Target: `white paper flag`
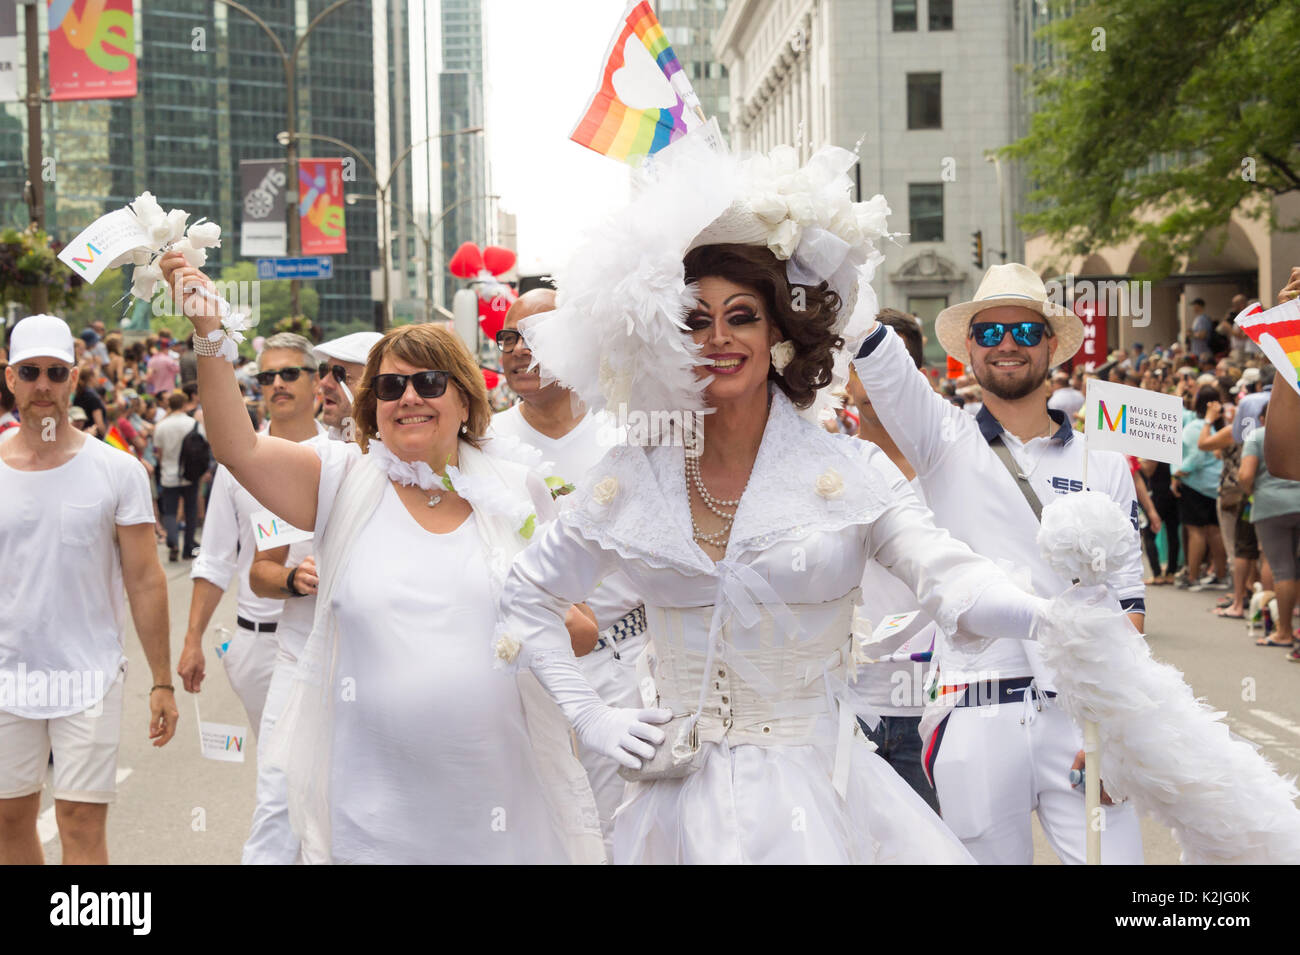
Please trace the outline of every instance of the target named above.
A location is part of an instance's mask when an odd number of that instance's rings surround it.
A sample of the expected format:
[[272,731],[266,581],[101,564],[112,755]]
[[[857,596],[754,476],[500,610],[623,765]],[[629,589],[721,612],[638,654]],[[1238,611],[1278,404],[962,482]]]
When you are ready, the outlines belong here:
[[123,253],[139,248],[151,248],[152,240],[130,208],[121,208],[99,218],[79,234],[60,251],[57,258],[88,283],[93,283],[111,263]]
[[1091,379],[1087,383],[1086,399],[1085,436],[1089,450],[1110,450],[1176,465],[1182,461],[1182,422],[1184,410],[1181,398],[1150,390]]
[[261,551],[312,539],[313,533],[302,530],[277,517],[267,509],[251,514],[250,519],[257,549]]

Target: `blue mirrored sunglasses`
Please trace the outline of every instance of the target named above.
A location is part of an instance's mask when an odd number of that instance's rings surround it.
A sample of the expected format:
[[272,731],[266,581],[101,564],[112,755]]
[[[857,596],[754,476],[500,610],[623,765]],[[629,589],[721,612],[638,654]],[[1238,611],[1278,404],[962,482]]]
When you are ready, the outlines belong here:
[[1048,326],[1042,322],[1027,321],[1016,323],[984,322],[971,323],[970,335],[981,347],[992,348],[1001,344],[1008,330],[1017,344],[1026,347],[1034,347],[1040,343]]

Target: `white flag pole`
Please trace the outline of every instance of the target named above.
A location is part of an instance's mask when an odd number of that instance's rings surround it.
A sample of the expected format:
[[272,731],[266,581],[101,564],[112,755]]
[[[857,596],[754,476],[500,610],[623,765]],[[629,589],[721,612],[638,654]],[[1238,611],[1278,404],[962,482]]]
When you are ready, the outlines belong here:
[[196,714],[196,731],[199,736],[200,742],[200,753],[203,754],[203,735],[201,725],[201,716],[199,708],[198,694],[194,693],[193,698]]

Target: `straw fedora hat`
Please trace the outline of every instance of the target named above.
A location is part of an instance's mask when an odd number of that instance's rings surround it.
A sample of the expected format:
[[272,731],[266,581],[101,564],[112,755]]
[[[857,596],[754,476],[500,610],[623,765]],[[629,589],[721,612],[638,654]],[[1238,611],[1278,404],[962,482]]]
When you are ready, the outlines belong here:
[[948,354],[964,364],[969,364],[968,339],[971,321],[982,310],[1000,306],[1017,306],[1030,309],[1042,315],[1049,325],[1058,343],[1052,361],[1054,365],[1065,362],[1077,352],[1083,341],[1083,324],[1072,311],[1050,301],[1044,284],[1038,275],[1023,264],[1008,263],[990,267],[977,290],[973,301],[957,304],[944,309],[936,319],[935,330],[940,343]]

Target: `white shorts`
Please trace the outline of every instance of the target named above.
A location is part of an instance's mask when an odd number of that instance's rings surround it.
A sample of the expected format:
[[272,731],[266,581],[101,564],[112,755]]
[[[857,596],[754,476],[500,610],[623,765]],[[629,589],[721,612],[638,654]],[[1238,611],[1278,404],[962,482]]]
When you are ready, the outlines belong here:
[[53,753],[52,793],[56,800],[102,804],[112,803],[116,795],[116,772],[121,730],[124,674],[119,674],[99,705],[81,713],[49,719],[34,719],[0,711],[0,799],[17,798],[41,792]]

